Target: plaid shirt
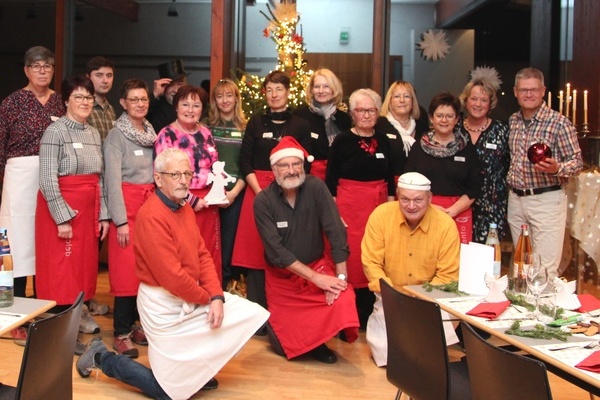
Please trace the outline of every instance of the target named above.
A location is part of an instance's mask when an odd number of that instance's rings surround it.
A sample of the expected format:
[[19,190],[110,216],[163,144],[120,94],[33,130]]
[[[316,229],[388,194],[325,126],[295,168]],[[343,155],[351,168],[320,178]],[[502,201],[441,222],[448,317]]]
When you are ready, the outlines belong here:
[[100,137],[96,129],[87,124],[81,124],[64,117],[62,117],[47,128],[41,140],[40,147],[40,190],[47,202],[49,210],[57,225],[68,221],[75,217],[76,213],[65,201],[59,188],[58,177],[63,176],[98,174],[100,178],[100,185],[101,203],[99,220],[109,220],[102,176],[103,161]]
[[[509,144],[511,155],[511,163],[507,178],[508,183],[512,188],[523,189],[546,187],[565,183],[568,177],[578,174],[583,169],[583,163],[575,129],[569,120],[557,112],[547,107],[544,102],[531,120],[530,127],[526,127],[521,110],[515,113],[509,118]],[[534,165],[527,159],[527,150],[534,142],[543,142],[551,148],[552,156],[559,164],[559,169],[556,175],[540,172],[534,169]]]
[[97,100],[94,100],[94,105],[91,113],[87,120],[88,124],[96,128],[101,136],[103,142],[109,131],[113,128],[116,117],[115,111],[112,105],[107,101],[104,107],[97,102]]

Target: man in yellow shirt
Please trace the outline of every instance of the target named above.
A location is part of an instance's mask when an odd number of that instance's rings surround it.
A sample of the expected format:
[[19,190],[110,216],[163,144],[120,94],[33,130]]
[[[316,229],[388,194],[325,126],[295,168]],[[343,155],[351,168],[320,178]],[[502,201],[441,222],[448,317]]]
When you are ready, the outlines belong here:
[[398,201],[384,203],[377,207],[369,217],[361,245],[363,269],[369,282],[369,287],[376,295],[374,310],[367,323],[367,338],[374,360],[379,367],[387,364],[387,342],[383,312],[381,301],[379,279],[383,278],[397,289],[405,285],[421,284],[426,281],[436,285],[458,280],[460,242],[457,228],[452,218],[436,206],[431,205],[431,182],[422,174],[412,172],[401,175],[398,181],[397,195]]

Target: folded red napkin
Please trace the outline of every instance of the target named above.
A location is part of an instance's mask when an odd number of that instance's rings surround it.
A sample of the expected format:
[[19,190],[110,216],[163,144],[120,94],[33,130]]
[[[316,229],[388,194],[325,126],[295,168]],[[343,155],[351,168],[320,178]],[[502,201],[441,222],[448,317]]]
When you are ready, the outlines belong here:
[[510,304],[510,301],[505,301],[503,302],[489,303],[487,302],[481,303],[465,314],[475,316],[491,319],[497,318]]
[[583,360],[575,366],[577,368],[597,373],[600,372],[600,351],[596,351]]
[[582,312],[586,312],[598,309],[600,309],[600,300],[590,294],[579,294],[578,298],[581,304],[581,307],[576,311]]

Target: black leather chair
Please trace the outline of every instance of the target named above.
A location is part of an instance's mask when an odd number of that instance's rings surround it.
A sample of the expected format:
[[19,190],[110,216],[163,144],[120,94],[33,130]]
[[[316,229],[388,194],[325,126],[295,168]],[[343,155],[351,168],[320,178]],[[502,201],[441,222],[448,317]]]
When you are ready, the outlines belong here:
[[69,400],[73,398],[72,376],[73,372],[73,358],[75,346],[77,339],[83,301],[83,292],[80,292],[72,307],[60,313],[38,321],[32,322],[29,326],[17,387],[5,385],[0,386],[0,400]]
[[386,325],[388,347],[387,380],[399,389],[396,398],[398,400],[403,392],[414,400],[440,400],[449,399],[470,400],[471,396],[467,364],[464,360],[451,363],[448,360],[447,348],[439,304],[408,296],[396,290],[384,280],[380,278],[381,293]]
[[552,399],[551,389],[549,385],[546,367],[542,362],[507,351],[492,344],[483,339],[468,323],[461,322],[470,377],[473,400],[529,400],[534,399],[539,400]]

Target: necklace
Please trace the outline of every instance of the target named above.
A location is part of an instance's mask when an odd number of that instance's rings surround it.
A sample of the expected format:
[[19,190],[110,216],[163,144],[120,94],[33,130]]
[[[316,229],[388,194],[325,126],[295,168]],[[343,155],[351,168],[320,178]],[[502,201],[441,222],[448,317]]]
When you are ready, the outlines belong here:
[[179,129],[188,134],[191,134],[192,135],[196,133],[196,131],[193,131],[191,132],[185,129],[179,124],[178,120],[176,120],[175,123],[179,128]]
[[489,124],[491,119],[487,118],[484,124],[479,128],[472,128],[468,125],[467,120],[466,118],[463,123],[463,124],[466,129],[473,132],[480,132],[484,130]]
[[375,138],[369,137],[362,137],[359,141],[359,145],[363,151],[364,150],[367,154],[374,155],[377,149],[378,145],[377,141]]

